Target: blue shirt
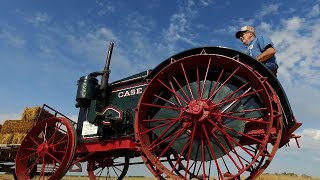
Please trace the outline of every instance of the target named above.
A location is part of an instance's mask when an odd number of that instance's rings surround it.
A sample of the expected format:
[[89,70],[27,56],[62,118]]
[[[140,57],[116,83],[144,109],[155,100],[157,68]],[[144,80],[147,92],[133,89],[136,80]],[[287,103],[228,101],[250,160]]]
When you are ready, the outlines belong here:
[[[247,47],[246,54],[251,56],[255,58],[256,59],[260,54],[266,50],[265,48],[269,45],[271,45],[273,48],[274,46],[271,40],[271,39],[265,36],[260,35],[255,38],[255,39],[251,41]],[[272,63],[277,64],[276,57],[274,56],[268,60],[262,63],[264,63],[264,64],[268,63]]]

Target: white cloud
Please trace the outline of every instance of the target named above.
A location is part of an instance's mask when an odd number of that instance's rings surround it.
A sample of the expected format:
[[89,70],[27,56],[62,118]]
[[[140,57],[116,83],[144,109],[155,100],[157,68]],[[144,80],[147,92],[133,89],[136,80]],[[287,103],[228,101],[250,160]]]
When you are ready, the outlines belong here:
[[320,9],[319,4],[317,4],[313,6],[312,9],[308,14],[309,17],[316,17],[320,15]]
[[290,143],[290,147],[294,147],[289,149],[285,148],[283,150],[292,155],[296,156],[300,154],[301,153],[308,153],[313,155],[315,159],[320,159],[320,129],[306,128],[307,129],[303,129],[302,132],[298,132],[294,134],[301,136],[301,138],[298,138],[299,146],[300,144],[300,149],[296,148],[297,147],[296,142],[294,139],[291,139]]
[[21,35],[16,32],[12,30],[6,29],[4,29],[0,31],[0,41],[1,39],[7,42],[10,46],[14,47],[19,48],[23,47],[26,43],[26,41]]
[[134,29],[140,32],[148,32],[154,29],[155,23],[150,17],[144,16],[137,12],[135,12],[133,13],[128,15],[128,17],[127,22],[129,27]]
[[262,18],[267,15],[276,14],[278,13],[279,5],[280,4],[268,4],[270,5],[266,5],[262,7],[263,8],[258,11],[259,12],[256,17],[257,18],[263,19]]
[[98,6],[98,10],[96,11],[99,16],[101,16],[106,15],[106,14],[115,12],[115,8],[116,9],[114,5],[111,2],[107,1],[96,1],[96,3]]
[[[187,1],[180,1],[177,13],[171,15],[168,28],[164,30],[163,37],[165,41],[166,46],[165,44],[164,46],[168,47],[170,53],[176,53],[177,51],[176,45],[178,42],[182,42],[192,46],[197,46],[198,44],[195,40],[198,34],[193,30],[192,19],[194,19],[196,15],[197,15],[199,10],[196,5],[196,4],[193,0],[189,0]],[[201,1],[202,5],[207,6],[211,2],[207,1]]]
[[28,18],[27,21],[31,23],[35,26],[37,26],[47,23],[49,20],[49,15],[48,17],[47,13],[41,12],[36,12],[33,16]]
[[281,26],[275,27],[265,23],[261,23],[258,27],[262,32],[266,32],[266,34],[269,34],[275,45],[277,51],[276,55],[280,66],[279,71],[279,77],[284,83],[289,84],[294,84],[300,86],[301,83],[310,85],[311,86],[319,86],[320,84],[317,80],[320,78],[319,73],[319,66],[318,55],[320,51],[320,47],[319,43],[320,39],[320,29],[319,20],[308,20],[304,18],[298,16],[287,19],[281,19]]

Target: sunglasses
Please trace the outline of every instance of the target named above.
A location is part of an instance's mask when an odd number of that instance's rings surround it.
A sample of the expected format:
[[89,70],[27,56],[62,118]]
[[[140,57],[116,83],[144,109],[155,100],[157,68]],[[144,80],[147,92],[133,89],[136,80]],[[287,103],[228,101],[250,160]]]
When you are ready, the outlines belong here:
[[242,32],[240,35],[240,39],[243,39],[243,36],[248,33],[250,32],[248,31],[244,31],[246,32]]

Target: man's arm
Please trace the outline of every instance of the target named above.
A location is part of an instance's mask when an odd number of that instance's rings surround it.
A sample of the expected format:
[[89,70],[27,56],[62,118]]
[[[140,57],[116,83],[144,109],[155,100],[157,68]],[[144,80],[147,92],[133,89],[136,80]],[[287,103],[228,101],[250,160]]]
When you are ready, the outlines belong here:
[[271,45],[269,48],[268,46],[264,52],[263,52],[258,56],[255,58],[261,62],[264,62],[268,60],[275,55],[276,51],[275,50]]

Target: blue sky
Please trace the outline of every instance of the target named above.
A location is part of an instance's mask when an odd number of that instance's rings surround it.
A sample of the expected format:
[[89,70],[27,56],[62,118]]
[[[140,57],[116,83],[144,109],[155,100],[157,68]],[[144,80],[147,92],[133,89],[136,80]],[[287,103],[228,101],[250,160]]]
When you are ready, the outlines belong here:
[[281,148],[266,172],[291,172],[319,176],[320,158],[320,70],[320,0],[286,0],[280,1],[272,0],[266,1],[258,0],[252,1],[208,0],[148,0],[126,1],[122,0],[112,1],[57,0],[53,1],[30,1],[1,0],[0,5],[0,83],[0,124],[9,119],[19,119],[24,107],[41,106],[44,102],[76,120],[78,110],[74,107],[77,81],[79,77],[98,70],[102,70],[110,41],[114,41],[115,45],[111,65],[111,82],[147,69],[151,69],[168,57],[185,50],[202,46],[224,46],[243,51],[243,45],[234,37],[234,33],[243,25],[253,25],[256,29],[258,34],[264,34],[270,37],[274,42],[280,67],[278,77],[287,94],[296,118],[304,124],[296,133],[302,136],[300,143],[302,147],[299,150],[293,142],[290,148]]

